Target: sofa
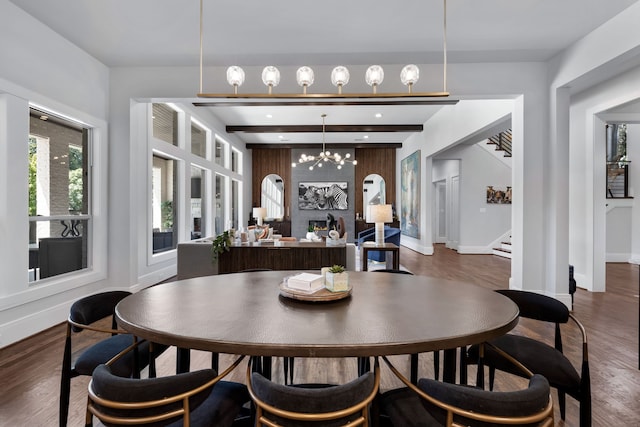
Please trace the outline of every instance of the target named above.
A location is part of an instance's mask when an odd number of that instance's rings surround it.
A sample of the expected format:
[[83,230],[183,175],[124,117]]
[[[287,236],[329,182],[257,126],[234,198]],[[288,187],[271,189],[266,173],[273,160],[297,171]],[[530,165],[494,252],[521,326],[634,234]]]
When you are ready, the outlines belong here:
[[[400,247],[400,242],[401,230],[397,228],[393,228],[385,225],[384,230],[384,241],[387,243],[392,243]],[[371,241],[375,241],[375,227],[363,231],[358,234],[358,245],[360,245],[364,242]],[[368,251],[368,259],[373,261],[382,262],[386,261],[386,252],[378,251]]]

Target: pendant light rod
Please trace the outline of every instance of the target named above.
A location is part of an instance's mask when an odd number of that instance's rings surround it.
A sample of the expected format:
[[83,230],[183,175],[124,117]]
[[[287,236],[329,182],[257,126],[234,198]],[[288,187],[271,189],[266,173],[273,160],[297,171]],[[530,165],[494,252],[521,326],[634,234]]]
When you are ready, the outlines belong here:
[[199,41],[200,45],[199,50],[199,92],[202,93],[203,89],[203,0],[200,0],[200,22]]
[[443,0],[443,9],[444,7],[443,14],[443,92],[447,93],[447,0]]

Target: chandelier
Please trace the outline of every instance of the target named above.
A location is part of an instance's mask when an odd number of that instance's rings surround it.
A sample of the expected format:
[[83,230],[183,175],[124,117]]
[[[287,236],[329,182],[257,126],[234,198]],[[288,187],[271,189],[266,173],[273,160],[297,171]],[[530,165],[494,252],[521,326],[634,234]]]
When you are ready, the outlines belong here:
[[344,157],[336,152],[332,153],[325,148],[325,122],[326,114],[322,114],[322,149],[317,156],[302,154],[297,162],[292,162],[292,167],[295,167],[299,164],[305,164],[312,163],[308,166],[309,170],[313,170],[317,166],[318,168],[322,167],[324,162],[329,162],[335,165],[337,169],[341,169],[345,163],[352,163],[354,166],[357,165],[357,160],[351,158],[350,153],[346,153]]
[[408,88],[407,92],[389,93],[381,93],[377,90],[384,80],[384,69],[379,65],[372,65],[366,70],[365,81],[373,90],[369,93],[343,93],[343,88],[349,83],[350,77],[349,71],[344,65],[336,66],[331,73],[331,82],[337,89],[337,93],[309,93],[308,89],[315,81],[314,71],[308,66],[301,66],[296,73],[296,81],[302,89],[302,93],[288,94],[281,94],[274,92],[274,88],[280,83],[280,72],[277,67],[271,65],[264,68],[262,74],[262,80],[267,89],[267,93],[253,93],[241,94],[239,89],[245,81],[245,72],[240,66],[234,65],[227,68],[226,75],[227,81],[233,88],[233,93],[227,94],[219,94],[203,93],[203,0],[200,0],[200,83],[198,97],[203,98],[265,98],[280,99],[291,98],[296,99],[313,98],[315,103],[318,104],[318,99],[347,98],[354,98],[366,100],[373,98],[417,98],[448,97],[447,84],[446,6],[447,0],[443,0],[443,91],[427,92],[414,92],[413,88],[419,79],[419,68],[413,64],[405,65],[400,74],[400,80]]

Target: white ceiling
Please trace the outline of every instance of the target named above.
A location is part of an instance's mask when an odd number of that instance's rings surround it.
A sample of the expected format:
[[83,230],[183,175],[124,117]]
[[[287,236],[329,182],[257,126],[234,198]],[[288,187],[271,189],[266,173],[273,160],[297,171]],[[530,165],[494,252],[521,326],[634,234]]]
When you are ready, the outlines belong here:
[[[203,39],[205,65],[282,66],[351,64],[356,65],[422,63],[442,63],[442,0],[325,0],[321,2],[308,0],[246,1],[204,0]],[[16,5],[110,67],[143,66],[199,66],[199,0],[10,0]],[[449,0],[447,4],[447,46],[449,62],[546,61],[638,0]],[[228,125],[321,124],[321,113],[327,113],[327,124],[422,124],[441,107],[434,106],[368,107],[289,107],[285,110],[262,107],[215,107],[214,112]],[[272,143],[279,141],[276,134],[238,134],[245,142]],[[409,135],[404,133],[386,134],[370,134],[369,142],[401,142]],[[319,141],[318,134],[283,134],[288,143]],[[365,135],[327,135],[327,141],[353,142]],[[372,117],[378,109],[384,114],[380,120]],[[266,120],[266,113],[274,114],[273,118]]]

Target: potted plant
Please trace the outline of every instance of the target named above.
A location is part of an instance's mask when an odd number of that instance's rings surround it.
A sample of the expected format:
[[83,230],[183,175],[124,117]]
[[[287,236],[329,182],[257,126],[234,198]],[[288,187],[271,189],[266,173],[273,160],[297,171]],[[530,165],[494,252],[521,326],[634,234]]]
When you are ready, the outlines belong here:
[[233,230],[227,230],[215,237],[212,241],[212,247],[211,251],[212,255],[212,261],[217,261],[220,254],[226,251],[228,252],[230,249],[228,248],[232,245],[234,236]]
[[307,232],[305,237],[306,237],[307,240],[315,240],[316,236],[315,229],[314,225],[310,224],[309,224]]
[[334,265],[330,267],[326,273],[325,278],[325,287],[329,290],[335,292],[348,291],[348,272],[346,271],[344,266],[338,265]]

